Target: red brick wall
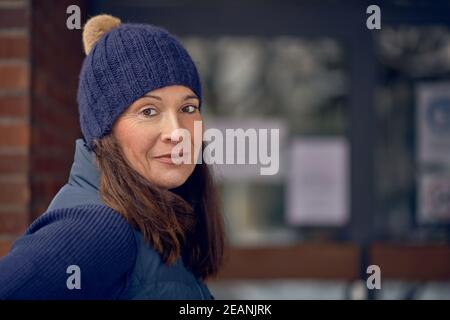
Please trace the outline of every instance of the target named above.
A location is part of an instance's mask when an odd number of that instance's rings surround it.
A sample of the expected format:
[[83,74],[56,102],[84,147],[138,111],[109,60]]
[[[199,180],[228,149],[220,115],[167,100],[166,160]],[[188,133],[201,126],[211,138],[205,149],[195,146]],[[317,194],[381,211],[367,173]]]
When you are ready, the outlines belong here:
[[[30,77],[31,70],[30,63],[30,9],[28,1],[0,1],[0,241],[7,243],[17,237],[26,227],[30,220],[30,203],[31,199],[29,178],[30,174],[29,166],[30,158]],[[4,247],[3,243],[0,248]]]
[[73,4],[78,4],[84,10],[83,1],[61,0],[57,1],[47,0],[32,1],[32,29],[31,46],[32,55],[31,96],[31,117],[33,121],[31,136],[30,186],[31,190],[31,217],[35,218],[44,212],[54,195],[67,180],[68,174],[73,160],[74,142],[77,137],[81,136],[79,126],[76,99],[76,92],[79,72],[84,55],[82,49],[80,30],[70,30],[66,28],[67,7]]
[[19,236],[34,219],[44,212],[53,196],[66,181],[73,158],[74,142],[80,134],[76,101],[76,90],[78,82],[78,76],[83,57],[81,41],[81,30],[70,30],[66,29],[67,5],[78,4],[83,12],[82,22],[86,21],[85,12],[85,2],[81,0],[68,1],[64,0],[0,0],[0,256],[10,243]]

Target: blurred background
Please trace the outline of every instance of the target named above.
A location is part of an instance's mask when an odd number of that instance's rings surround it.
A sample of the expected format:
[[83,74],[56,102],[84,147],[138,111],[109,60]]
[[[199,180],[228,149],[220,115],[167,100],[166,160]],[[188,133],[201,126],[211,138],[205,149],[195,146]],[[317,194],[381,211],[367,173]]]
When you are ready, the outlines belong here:
[[[125,22],[143,22],[162,26],[179,37],[194,59],[201,75],[204,95],[203,113],[206,127],[223,128],[271,128],[280,130],[280,171],[274,176],[261,176],[254,166],[215,166],[221,191],[229,244],[225,266],[219,277],[208,282],[211,292],[220,299],[450,299],[450,2],[444,1],[407,0],[389,1],[255,1],[119,0],[101,1],[0,0],[0,255],[5,254],[13,241],[22,234],[30,223],[45,211],[50,201],[67,179],[73,157],[75,139],[80,137],[76,99],[79,70],[84,56],[81,44],[81,30],[69,30],[66,25],[67,6],[79,5],[83,25],[88,17],[101,13],[108,13],[120,17]],[[381,30],[368,30],[366,8],[373,3],[381,8]],[[381,272],[381,289],[367,289],[369,265],[378,265]]]

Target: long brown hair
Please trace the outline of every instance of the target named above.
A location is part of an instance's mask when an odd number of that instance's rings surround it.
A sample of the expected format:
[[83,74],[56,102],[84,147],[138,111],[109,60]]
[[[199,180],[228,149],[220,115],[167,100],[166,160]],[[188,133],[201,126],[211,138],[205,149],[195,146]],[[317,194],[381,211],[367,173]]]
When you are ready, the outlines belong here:
[[129,165],[113,134],[109,134],[99,140],[94,141],[94,149],[100,172],[100,195],[106,204],[120,213],[132,226],[140,231],[147,243],[160,253],[163,262],[169,265],[175,262],[180,254],[186,267],[197,277],[204,279],[216,276],[222,264],[225,240],[224,222],[220,207],[218,193],[210,169],[205,163],[197,164],[192,174],[182,186],[171,190],[163,190],[157,187],[143,177]]

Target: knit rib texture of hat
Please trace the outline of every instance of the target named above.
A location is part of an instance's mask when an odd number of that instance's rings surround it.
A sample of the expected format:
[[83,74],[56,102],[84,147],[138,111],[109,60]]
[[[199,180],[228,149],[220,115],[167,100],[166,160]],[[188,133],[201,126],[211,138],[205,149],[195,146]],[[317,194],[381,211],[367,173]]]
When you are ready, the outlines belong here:
[[77,98],[81,129],[88,148],[93,149],[93,140],[101,138],[110,132],[115,121],[132,103],[149,91],[171,85],[182,85],[191,89],[198,96],[201,106],[201,86],[199,76],[195,65],[188,53],[178,40],[166,30],[160,27],[147,24],[123,23],[117,18],[109,15],[100,15],[92,17],[85,25],[83,32],[83,42],[86,55],[80,72]]

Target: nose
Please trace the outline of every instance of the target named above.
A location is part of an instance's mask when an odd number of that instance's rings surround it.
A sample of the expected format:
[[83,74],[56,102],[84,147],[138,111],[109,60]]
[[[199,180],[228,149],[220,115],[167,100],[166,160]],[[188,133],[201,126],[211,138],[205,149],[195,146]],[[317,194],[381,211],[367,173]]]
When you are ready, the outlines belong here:
[[183,139],[180,135],[179,139],[173,139],[172,137],[172,133],[176,130],[181,128],[180,123],[178,117],[176,113],[171,113],[167,115],[162,126],[161,136],[161,140],[164,142],[175,143],[181,142],[179,141]]

